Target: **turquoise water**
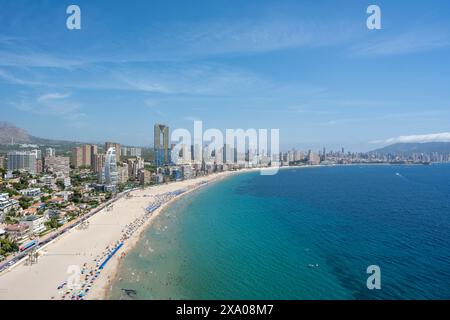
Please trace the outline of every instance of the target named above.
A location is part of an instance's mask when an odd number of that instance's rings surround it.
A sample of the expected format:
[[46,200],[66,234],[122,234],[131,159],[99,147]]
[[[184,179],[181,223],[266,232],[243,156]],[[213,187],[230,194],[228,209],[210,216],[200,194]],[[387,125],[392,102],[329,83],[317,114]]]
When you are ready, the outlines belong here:
[[[111,299],[130,299],[121,292],[121,288],[136,289],[138,294],[133,299],[450,299],[450,165],[427,166],[347,166],[282,170],[277,176],[261,176],[257,173],[248,173],[229,178],[202,189],[180,200],[164,212],[144,234],[140,242],[124,261],[110,296]],[[368,291],[366,268],[371,265],[380,265],[382,276],[382,291]]]

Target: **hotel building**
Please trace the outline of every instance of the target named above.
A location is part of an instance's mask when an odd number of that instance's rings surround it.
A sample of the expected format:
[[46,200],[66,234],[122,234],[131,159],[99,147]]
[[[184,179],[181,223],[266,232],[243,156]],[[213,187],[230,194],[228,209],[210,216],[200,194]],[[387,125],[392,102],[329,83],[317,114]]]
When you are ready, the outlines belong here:
[[169,127],[165,125],[159,124],[155,124],[154,129],[154,140],[155,162],[156,166],[160,167],[161,166],[169,165],[170,161],[169,148]]

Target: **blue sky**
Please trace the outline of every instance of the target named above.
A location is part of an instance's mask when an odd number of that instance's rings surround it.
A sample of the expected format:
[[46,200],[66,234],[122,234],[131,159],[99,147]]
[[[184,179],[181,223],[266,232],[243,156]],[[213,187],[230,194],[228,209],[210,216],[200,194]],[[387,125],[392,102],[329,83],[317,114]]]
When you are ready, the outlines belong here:
[[[171,128],[192,128],[193,119],[203,120],[205,128],[279,128],[283,148],[345,148],[349,150],[364,151],[414,135],[419,141],[438,133],[441,140],[448,136],[450,119],[450,3],[446,1],[248,1],[212,0],[196,1],[34,1],[2,0],[0,4],[0,121],[9,121],[37,136],[95,142],[115,140],[124,144],[151,146],[153,124],[157,122],[168,124]],[[380,5],[382,13],[382,30],[367,30],[366,25],[366,8],[371,4]],[[71,31],[66,28],[66,9],[72,3],[81,7],[82,29]]]

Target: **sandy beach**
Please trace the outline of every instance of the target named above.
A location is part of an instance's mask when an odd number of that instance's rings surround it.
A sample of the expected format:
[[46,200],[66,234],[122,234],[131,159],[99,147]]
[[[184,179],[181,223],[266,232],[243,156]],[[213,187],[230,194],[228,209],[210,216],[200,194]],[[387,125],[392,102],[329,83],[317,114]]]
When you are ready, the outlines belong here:
[[[67,283],[73,273],[73,268],[81,268],[83,281],[88,284],[89,289],[85,299],[96,300],[105,298],[121,259],[138,241],[141,234],[164,209],[174,201],[200,187],[231,175],[236,172],[226,172],[199,178],[151,187],[141,190],[133,191],[130,198],[121,198],[115,202],[112,210],[104,209],[89,219],[89,226],[84,229],[76,227],[40,250],[38,263],[30,266],[23,262],[11,270],[7,271],[0,275],[0,300],[51,300],[70,299],[71,294],[67,294]],[[186,191],[181,195],[166,197],[157,210],[148,215],[145,209],[165,194],[180,190]],[[119,242],[124,244],[102,269],[98,270],[101,262],[110,254]],[[129,230],[124,239],[124,230]]]

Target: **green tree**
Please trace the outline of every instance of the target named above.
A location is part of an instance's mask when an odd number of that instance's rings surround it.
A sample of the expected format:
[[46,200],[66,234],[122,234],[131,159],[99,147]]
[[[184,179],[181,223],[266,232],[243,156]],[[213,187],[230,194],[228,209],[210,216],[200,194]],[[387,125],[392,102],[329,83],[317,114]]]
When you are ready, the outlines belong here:
[[51,199],[51,196],[42,196],[41,198],[41,202],[45,202]]
[[7,255],[18,251],[19,249],[19,248],[18,244],[14,241],[10,240],[7,236],[6,238],[0,239],[0,255],[7,256]]
[[25,197],[23,197],[19,199],[19,203],[21,207],[25,210],[29,208],[31,206],[32,202],[32,200]]
[[58,222],[58,217],[52,217],[49,221],[45,222],[45,225],[50,229],[57,229],[63,225]]
[[75,190],[73,195],[72,200],[73,202],[78,204],[79,203],[81,202],[82,198],[82,194],[77,190]]
[[65,190],[65,186],[63,181],[57,181],[57,185],[60,189],[64,191]]

